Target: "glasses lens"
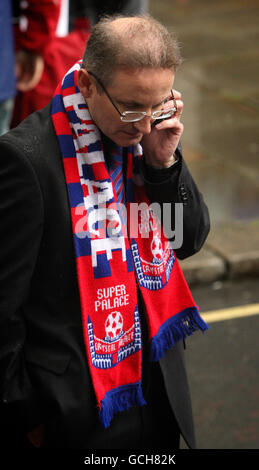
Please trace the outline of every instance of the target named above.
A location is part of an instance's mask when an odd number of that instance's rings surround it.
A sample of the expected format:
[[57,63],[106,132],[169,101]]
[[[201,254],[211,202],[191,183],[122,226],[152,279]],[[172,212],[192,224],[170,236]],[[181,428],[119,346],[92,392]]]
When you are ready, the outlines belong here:
[[[133,111],[126,111],[121,114],[121,120],[124,122],[135,122],[139,121],[145,117],[146,115],[147,117],[146,113],[137,112]],[[164,110],[160,110],[153,112],[151,116],[153,120],[154,119],[163,119],[171,117],[176,111],[175,107]]]
[[132,111],[124,111],[121,116],[121,120],[125,122],[135,122],[141,120],[144,116],[145,114]]
[[162,110],[156,111],[152,113],[152,118],[155,119],[163,119],[171,117],[176,111],[176,107],[165,110]]

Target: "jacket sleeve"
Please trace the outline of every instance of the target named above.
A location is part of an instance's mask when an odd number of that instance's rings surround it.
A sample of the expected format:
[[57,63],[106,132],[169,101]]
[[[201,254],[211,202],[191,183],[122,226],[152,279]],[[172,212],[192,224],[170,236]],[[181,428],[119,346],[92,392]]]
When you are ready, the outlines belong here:
[[[1,408],[10,404],[16,406],[26,414],[26,408],[36,407],[36,398],[28,376],[23,358],[23,347],[26,335],[26,325],[23,313],[22,306],[26,301],[30,288],[30,283],[37,258],[41,238],[43,223],[43,204],[39,184],[33,168],[29,160],[25,158],[21,146],[15,145],[7,134],[0,139],[0,236],[1,240],[0,257],[0,390]],[[26,427],[30,428],[30,423],[26,423],[26,417],[22,416],[23,421]],[[19,410],[17,418],[19,421]],[[35,418],[37,422],[37,412]]]
[[175,214],[175,203],[181,203],[183,208],[182,227],[183,238],[181,246],[174,249],[176,256],[180,259],[186,258],[196,253],[200,250],[206,239],[210,229],[210,222],[208,209],[201,194],[194,181],[182,156],[181,149],[179,146],[176,152],[178,161],[168,169],[156,170],[145,164],[144,158],[141,166],[141,170],[146,186],[148,196],[151,202],[158,202],[161,207],[161,211],[162,223],[166,232],[167,222],[164,218],[169,216],[167,211],[164,215],[163,203],[170,203],[171,207],[171,219],[172,229],[175,229],[175,223],[179,222]]

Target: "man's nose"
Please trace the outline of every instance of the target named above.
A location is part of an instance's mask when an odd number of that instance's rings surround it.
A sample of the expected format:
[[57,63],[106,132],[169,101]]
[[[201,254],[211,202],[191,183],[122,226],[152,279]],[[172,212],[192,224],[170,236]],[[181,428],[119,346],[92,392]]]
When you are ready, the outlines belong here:
[[142,119],[141,120],[134,123],[134,128],[138,130],[141,134],[145,135],[150,133],[151,131],[151,122],[152,124],[150,117],[147,116]]

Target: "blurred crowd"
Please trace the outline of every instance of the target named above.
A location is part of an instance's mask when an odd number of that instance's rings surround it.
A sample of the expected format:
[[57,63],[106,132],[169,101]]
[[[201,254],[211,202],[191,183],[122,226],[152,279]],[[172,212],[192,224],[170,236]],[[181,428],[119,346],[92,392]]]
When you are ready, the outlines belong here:
[[146,13],[148,9],[148,0],[17,0],[1,0],[0,5],[0,63],[2,71],[0,78],[0,135],[19,124],[25,117],[48,104],[54,92],[57,85],[69,68],[82,57],[92,27],[102,15],[115,13],[132,14]]

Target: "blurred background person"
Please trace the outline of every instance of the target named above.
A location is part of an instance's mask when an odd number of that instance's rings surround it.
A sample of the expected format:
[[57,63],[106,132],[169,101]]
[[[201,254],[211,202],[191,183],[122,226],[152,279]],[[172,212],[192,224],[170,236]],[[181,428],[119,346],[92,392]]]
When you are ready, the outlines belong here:
[[17,89],[24,92],[36,86],[40,79],[43,71],[44,63],[43,58],[45,49],[55,34],[55,32],[60,14],[62,0],[44,0],[40,2],[36,0],[29,0],[25,2],[18,0],[13,0],[13,13],[14,31],[16,54],[16,69]]
[[85,45],[90,33],[90,24],[88,19],[83,15],[80,2],[73,1],[73,21],[69,22],[69,0],[30,0],[25,3],[16,2],[16,14],[19,20],[15,28],[17,88],[17,94],[12,118],[11,127],[15,127],[26,117],[33,112],[47,105],[58,83],[64,74],[83,53]]

